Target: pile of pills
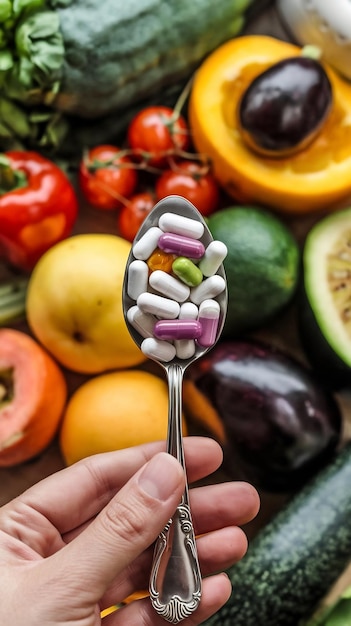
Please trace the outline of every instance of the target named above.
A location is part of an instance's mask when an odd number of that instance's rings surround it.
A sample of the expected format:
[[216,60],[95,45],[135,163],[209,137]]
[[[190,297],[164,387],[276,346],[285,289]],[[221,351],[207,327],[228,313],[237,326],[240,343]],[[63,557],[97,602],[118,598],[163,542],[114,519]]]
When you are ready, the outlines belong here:
[[127,312],[127,319],[142,337],[141,349],[146,356],[168,363],[174,358],[189,359],[195,354],[197,346],[202,348],[212,346],[216,340],[220,314],[220,305],[215,298],[226,289],[225,280],[217,272],[227,253],[226,244],[216,240],[211,241],[206,248],[200,240],[204,233],[203,222],[168,212],[161,214],[157,226],[152,226],[133,246],[132,252],[134,257],[128,268],[127,279],[127,294],[133,302]]

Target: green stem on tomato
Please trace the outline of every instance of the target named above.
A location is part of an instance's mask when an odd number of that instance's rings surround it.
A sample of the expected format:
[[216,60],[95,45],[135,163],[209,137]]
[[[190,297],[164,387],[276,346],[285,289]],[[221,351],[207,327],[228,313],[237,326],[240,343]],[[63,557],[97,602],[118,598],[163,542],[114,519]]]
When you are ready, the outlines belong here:
[[[190,93],[194,78],[194,75],[192,75],[181,92],[173,108],[173,112],[171,116],[167,118],[163,118],[163,122],[165,127],[172,128],[179,118],[181,114],[181,112]],[[187,134],[188,131],[181,129],[177,129],[177,133],[182,134]]]
[[178,118],[183,108],[186,101],[189,96],[194,79],[194,75],[192,75],[181,92],[178,98],[174,107],[174,113],[178,115],[177,116],[176,120]]
[[199,167],[197,174],[192,177],[200,179],[205,175],[211,170],[211,161],[208,156],[201,153],[190,153],[182,150],[178,150],[170,156],[169,163],[171,169],[176,172],[180,172],[183,170],[178,167],[177,163],[174,158],[174,156],[180,157],[185,160],[190,161],[194,161],[199,162],[202,166],[201,170]]

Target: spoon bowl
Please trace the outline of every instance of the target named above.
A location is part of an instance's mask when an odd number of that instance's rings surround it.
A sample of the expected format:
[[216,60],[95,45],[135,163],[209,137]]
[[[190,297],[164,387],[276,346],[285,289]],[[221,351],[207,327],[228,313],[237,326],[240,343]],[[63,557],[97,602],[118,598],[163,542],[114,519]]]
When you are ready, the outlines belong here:
[[[150,597],[153,607],[164,619],[175,624],[192,614],[198,606],[201,596],[201,576],[197,554],[195,537],[189,503],[187,480],[186,487],[181,501],[174,515],[156,541],[153,563],[150,579]],[[195,352],[188,358],[180,358],[176,354],[168,361],[149,356],[163,368],[167,375],[169,394],[168,430],[167,439],[167,452],[175,457],[181,464],[186,475],[182,434],[182,385],[184,372],[188,366],[208,352],[219,339],[225,320],[228,298],[226,277],[222,261],[215,273],[223,279],[224,289],[213,298],[219,304],[219,316],[215,339],[209,346],[204,346],[195,340]],[[123,285],[123,311],[126,324],[131,336],[141,349],[145,337],[140,334],[128,319],[128,311],[136,304],[136,300],[129,295],[130,285],[129,267],[133,261],[137,260],[134,254],[135,246],[151,228],[158,227],[162,215],[171,213],[200,223],[203,227],[203,234],[198,239],[206,249],[214,240],[201,214],[189,201],[179,196],[168,196],[157,203],[142,224],[135,238],[127,261]]]
[[[202,223],[204,227],[204,232],[200,240],[206,248],[213,241],[213,237],[205,221],[199,211],[188,201],[182,197],[173,195],[159,201],[145,219],[134,239],[127,261],[123,284],[123,298],[122,296],[124,318],[129,332],[136,344],[140,347],[143,339],[137,331],[130,323],[127,317],[127,313],[130,307],[135,305],[135,301],[129,296],[127,291],[128,275],[128,267],[135,258],[133,252],[134,245],[141,239],[150,228],[158,225],[159,219],[164,212],[172,213],[196,220]],[[167,371],[172,364],[177,363],[185,370],[193,361],[199,358],[209,351],[215,344],[208,347],[197,346],[196,353],[190,359],[180,359],[175,357],[170,364],[153,359]],[[227,286],[216,298],[220,306],[220,317],[217,332],[216,342],[217,342],[223,329],[227,310],[228,297]],[[223,265],[222,263],[216,273],[226,281],[226,277]]]

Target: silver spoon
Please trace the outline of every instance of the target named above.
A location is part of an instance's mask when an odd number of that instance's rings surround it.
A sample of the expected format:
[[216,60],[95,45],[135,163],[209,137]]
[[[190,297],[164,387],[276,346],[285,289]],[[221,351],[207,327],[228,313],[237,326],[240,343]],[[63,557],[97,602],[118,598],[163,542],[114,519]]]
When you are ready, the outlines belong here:
[[[169,622],[176,624],[190,615],[197,609],[201,598],[202,581],[189,502],[187,481],[185,490],[176,511],[156,541],[149,588],[151,602],[156,612]],[[197,345],[195,353],[191,358],[183,359],[175,357],[168,363],[153,358],[165,371],[168,379],[169,397],[167,452],[178,460],[186,472],[184,456],[182,432],[182,390],[183,376],[187,367],[210,350],[213,346],[203,347]],[[127,312],[136,303],[128,294],[128,270],[131,262],[135,260],[133,253],[133,247],[151,227],[157,226],[160,216],[165,213],[173,213],[201,222],[204,227],[204,232],[200,240],[206,247],[214,240],[202,216],[190,202],[179,196],[169,196],[156,204],[141,226],[135,238],[127,261],[123,287],[123,313],[129,331],[137,346],[141,346],[143,338],[129,322]],[[223,328],[227,309],[227,286],[216,298],[220,307],[220,318],[215,342],[217,342]],[[216,273],[226,279],[222,263]]]

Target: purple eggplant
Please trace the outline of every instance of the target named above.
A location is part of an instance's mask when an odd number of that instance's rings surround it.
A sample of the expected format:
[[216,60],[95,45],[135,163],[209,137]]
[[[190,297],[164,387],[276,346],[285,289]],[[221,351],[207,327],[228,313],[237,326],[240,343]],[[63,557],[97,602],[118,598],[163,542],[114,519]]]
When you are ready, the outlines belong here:
[[323,388],[310,370],[289,355],[267,344],[253,340],[249,341],[223,341],[218,344],[193,367],[189,369],[188,376],[221,418],[225,429],[224,458],[224,468],[235,477],[239,471],[258,488],[273,492],[288,492],[298,489],[314,474],[331,460],[340,441],[342,428],[342,414],[336,399],[331,392]]

